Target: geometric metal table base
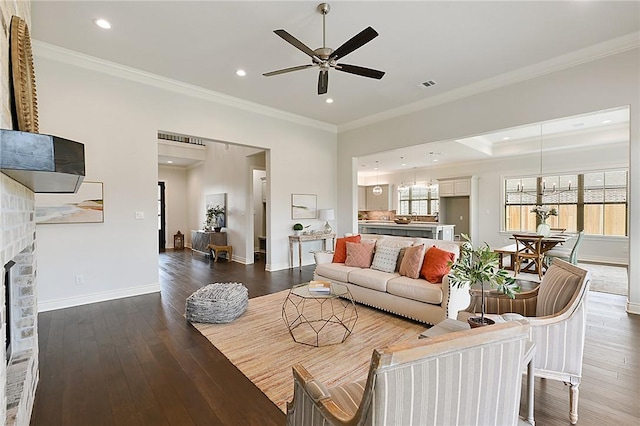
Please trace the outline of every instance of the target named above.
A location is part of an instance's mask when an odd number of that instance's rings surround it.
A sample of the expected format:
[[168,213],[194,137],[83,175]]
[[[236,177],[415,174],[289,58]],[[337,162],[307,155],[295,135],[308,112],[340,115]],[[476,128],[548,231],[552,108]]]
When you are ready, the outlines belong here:
[[294,341],[303,344],[316,347],[336,344],[344,342],[351,333],[358,318],[355,303],[351,294],[345,285],[331,283],[331,293],[318,293],[309,291],[309,282],[294,286],[289,292],[282,307],[282,317]]

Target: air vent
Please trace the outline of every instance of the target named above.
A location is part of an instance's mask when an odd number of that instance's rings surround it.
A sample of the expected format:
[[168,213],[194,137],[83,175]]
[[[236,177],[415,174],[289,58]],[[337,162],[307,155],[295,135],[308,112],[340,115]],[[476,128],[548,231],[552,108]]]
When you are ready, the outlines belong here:
[[425,87],[429,87],[433,86],[437,84],[436,82],[432,80],[429,80],[422,83],[420,84]]
[[172,141],[192,144],[199,145],[206,145],[202,139],[173,134],[158,132],[157,137],[159,139]]

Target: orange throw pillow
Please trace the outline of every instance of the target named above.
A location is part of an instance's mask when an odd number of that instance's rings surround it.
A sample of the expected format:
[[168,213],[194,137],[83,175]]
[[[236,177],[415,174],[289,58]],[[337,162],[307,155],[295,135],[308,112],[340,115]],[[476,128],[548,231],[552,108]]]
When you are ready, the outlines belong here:
[[336,239],[336,245],[334,250],[334,254],[333,258],[332,263],[344,263],[346,259],[346,242],[360,243],[361,238],[360,234],[354,236],[344,237]]
[[419,278],[421,268],[424,257],[424,244],[419,244],[421,245],[415,246],[407,247],[399,270],[400,275],[415,279]]
[[450,270],[448,263],[449,261],[453,262],[455,257],[454,253],[443,250],[435,246],[433,246],[427,250],[424,259],[420,274],[423,277],[428,281],[432,283],[441,283],[444,276],[448,274]]

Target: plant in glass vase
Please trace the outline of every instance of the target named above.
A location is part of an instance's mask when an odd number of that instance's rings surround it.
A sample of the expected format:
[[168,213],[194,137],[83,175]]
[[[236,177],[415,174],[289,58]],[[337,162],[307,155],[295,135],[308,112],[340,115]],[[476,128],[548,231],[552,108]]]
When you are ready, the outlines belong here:
[[460,255],[456,262],[449,262],[451,269],[448,275],[450,282],[458,287],[471,286],[475,284],[479,284],[481,288],[481,317],[472,317],[467,320],[472,327],[493,324],[494,321],[485,317],[485,285],[495,289],[511,298],[515,298],[515,293],[520,290],[519,286],[515,283],[515,279],[509,275],[506,270],[499,268],[499,255],[491,250],[490,246],[485,242],[484,244],[474,248],[471,240],[467,235],[462,234],[463,242],[460,247]]
[[549,236],[551,231],[550,225],[545,222],[551,216],[557,216],[558,214],[557,209],[547,206],[537,206],[530,211],[536,214],[536,216],[540,222],[537,227],[536,232],[538,235]]

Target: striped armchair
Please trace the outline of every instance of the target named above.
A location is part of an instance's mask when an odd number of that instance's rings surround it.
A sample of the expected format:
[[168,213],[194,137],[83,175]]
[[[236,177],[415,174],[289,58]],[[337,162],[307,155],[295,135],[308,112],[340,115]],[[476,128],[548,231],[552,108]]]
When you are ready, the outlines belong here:
[[328,389],[314,378],[300,365],[293,366],[294,386],[293,401],[287,404],[287,425],[427,425],[444,424],[449,425],[488,424],[515,425],[519,423],[518,415],[521,389],[522,371],[531,353],[528,324],[515,321],[505,324],[451,333],[431,339],[424,339],[406,344],[374,350],[367,379],[362,381]]
[[[534,291],[518,294],[515,299],[510,299],[504,295],[493,292],[485,293],[485,303],[487,316],[498,322],[527,320],[530,325],[531,340],[536,344],[536,354],[534,362],[534,375],[538,377],[559,380],[569,384],[569,417],[572,424],[578,421],[578,389],[581,377],[586,326],[587,298],[590,280],[590,272],[559,259],[555,259],[539,285]],[[458,320],[465,321],[468,317],[480,312],[480,290],[472,290],[472,304],[458,314]]]

